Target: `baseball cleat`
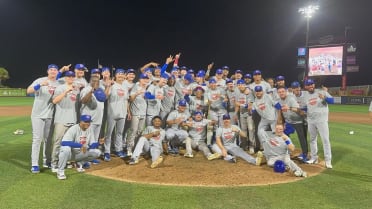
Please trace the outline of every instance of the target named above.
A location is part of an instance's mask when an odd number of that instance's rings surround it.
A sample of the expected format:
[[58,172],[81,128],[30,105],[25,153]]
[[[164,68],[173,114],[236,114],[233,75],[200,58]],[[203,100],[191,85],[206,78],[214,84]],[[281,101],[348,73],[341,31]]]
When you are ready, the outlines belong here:
[[232,158],[228,160],[228,162],[233,163],[237,163],[237,161],[235,157],[232,157]]
[[120,151],[115,153],[116,155],[117,156],[121,158],[125,158],[126,156],[123,151]]
[[90,162],[93,162],[91,163],[95,165],[100,163],[101,162],[97,159],[94,159]]
[[31,172],[35,174],[40,172],[39,166],[32,166],[31,168]]
[[301,170],[298,170],[294,172],[294,175],[297,177],[307,177],[307,173]]
[[58,171],[57,174],[57,179],[61,180],[65,180],[66,178],[65,173],[64,175],[64,171]]
[[159,156],[158,159],[156,159],[153,163],[152,161],[151,168],[155,168],[159,166],[159,163],[160,165],[163,161],[163,157],[161,156]]
[[139,160],[137,159],[131,158],[129,162],[129,165],[134,165],[139,163]]
[[212,160],[217,159],[221,157],[221,154],[217,153],[213,153],[215,154],[210,154],[207,158],[208,160]]
[[257,152],[256,162],[256,166],[260,166],[262,162],[263,157],[263,153],[260,151]]
[[332,165],[331,162],[326,162],[325,165],[326,168],[331,169],[334,167]]
[[305,162],[308,164],[317,164],[318,163],[318,159],[317,158],[313,159],[313,158]]
[[187,153],[183,155],[185,156],[183,157],[192,158],[194,157],[192,153]]
[[51,168],[51,163],[43,163],[43,168]]
[[127,156],[130,157],[131,157],[133,153],[132,154],[132,150],[133,149],[129,148],[127,150]]
[[250,147],[248,153],[252,155],[253,154],[255,153],[254,148],[252,147]]
[[104,161],[107,161],[105,162],[111,161],[111,158],[110,153],[104,153]]

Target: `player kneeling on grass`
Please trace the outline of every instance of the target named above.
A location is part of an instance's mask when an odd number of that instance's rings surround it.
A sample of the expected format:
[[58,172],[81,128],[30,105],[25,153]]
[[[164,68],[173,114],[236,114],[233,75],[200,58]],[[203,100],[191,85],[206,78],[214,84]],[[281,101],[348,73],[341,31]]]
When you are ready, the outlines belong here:
[[271,132],[264,131],[263,129],[259,130],[258,135],[264,149],[264,153],[267,161],[267,165],[273,167],[276,161],[280,160],[284,162],[285,166],[288,166],[290,171],[293,172],[295,176],[300,177],[307,177],[307,173],[305,172],[290,159],[289,151],[294,152],[295,147],[292,143],[290,138],[284,134],[284,126],[281,124],[277,124],[275,127],[275,135]]
[[144,133],[139,139],[135,148],[132,156],[129,162],[130,166],[138,163],[139,162],[139,158],[142,152],[146,153],[150,153],[152,160],[151,168],[156,168],[163,160],[163,156],[161,156],[163,149],[167,151],[168,150],[167,145],[168,144],[164,141],[165,137],[165,131],[161,128],[162,124],[162,121],[160,116],[154,116],[152,120],[152,125],[154,126],[149,126],[145,129],[143,133]]
[[73,160],[78,164],[77,171],[79,172],[83,172],[85,171],[83,167],[84,164],[93,160],[99,157],[101,152],[98,148],[99,144],[104,144],[104,139],[100,139],[98,143],[96,139],[95,140],[93,131],[90,127],[91,119],[91,115],[81,115],[79,124],[76,124],[67,130],[62,139],[59,157],[57,176],[57,178],[61,180],[66,179],[64,169],[66,165],[68,160]]
[[189,128],[189,135],[190,136],[185,139],[186,148],[186,152],[184,156],[187,157],[192,158],[193,156],[192,149],[196,149],[201,150],[207,159],[210,160],[216,159],[221,157],[221,153],[216,153],[212,154],[209,149],[206,143],[207,135],[207,129],[208,125],[214,125],[214,122],[210,120],[206,119],[203,118],[203,113],[197,110],[194,114],[194,119],[190,118],[190,120],[186,122],[186,124]]
[[225,114],[223,117],[223,126],[218,128],[216,132],[216,144],[213,145],[212,148],[216,153],[220,153],[224,158],[224,160],[231,162],[236,162],[235,156],[243,159],[249,163],[259,166],[261,163],[263,155],[262,152],[257,152],[257,157],[255,158],[248,154],[243,149],[238,146],[236,142],[239,136],[242,137],[246,137],[246,132],[241,131],[239,127],[235,125],[231,125],[231,120],[229,114]]

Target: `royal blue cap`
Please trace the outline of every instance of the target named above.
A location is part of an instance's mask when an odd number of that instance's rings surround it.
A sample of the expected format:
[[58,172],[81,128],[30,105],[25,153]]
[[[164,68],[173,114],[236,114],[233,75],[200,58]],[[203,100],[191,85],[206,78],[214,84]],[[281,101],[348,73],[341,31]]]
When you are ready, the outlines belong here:
[[205,77],[205,73],[199,72],[196,74],[196,77]]
[[209,80],[209,84],[216,83],[218,82],[213,78],[212,78],[210,79]]
[[95,68],[91,70],[91,74],[101,73],[100,72],[100,70],[96,68]]
[[127,74],[131,73],[135,73],[135,70],[133,69],[128,69],[127,72]]
[[80,121],[87,122],[92,122],[91,116],[89,115],[81,115],[80,117]]
[[165,79],[169,79],[169,75],[167,73],[163,73],[162,72],[161,77]]
[[66,77],[75,77],[75,72],[71,71],[66,71],[65,74]]
[[216,72],[216,74],[223,74],[223,70],[221,69],[217,69]]
[[146,72],[152,72],[153,70],[153,68],[147,68],[143,71]]
[[110,68],[108,67],[102,67],[101,72],[108,71],[110,71]]
[[185,66],[180,67],[181,70],[187,70],[187,67]]
[[245,81],[243,79],[239,79],[238,81],[237,79],[237,84],[245,84]]
[[253,75],[261,75],[262,74],[260,70],[255,70],[254,72],[253,70]]
[[193,78],[191,74],[187,73],[184,77],[184,79],[190,82],[190,83],[194,82]]
[[181,99],[180,101],[179,99],[178,105],[181,106],[187,106],[187,101],[185,99]]
[[223,115],[223,120],[227,120],[231,119],[230,115],[226,113],[226,114]]
[[248,78],[252,79],[252,75],[248,73],[249,74],[245,74],[244,77],[244,78]]
[[115,70],[115,74],[121,73],[124,74],[125,72],[125,70],[120,68],[119,68]]
[[198,73],[201,73],[206,74],[206,71],[204,70],[199,70]]
[[242,71],[238,69],[238,70],[235,71],[235,75],[237,73],[243,74],[243,72]]
[[148,75],[145,73],[141,73],[143,74],[140,74],[139,78],[142,79],[149,79]]
[[255,86],[254,91],[257,92],[261,92],[263,90],[262,86]]
[[86,67],[82,64],[76,64],[75,67],[75,69],[82,70],[86,69],[84,68]]
[[200,111],[196,111],[195,110],[194,115],[199,115],[203,116],[203,113]]
[[280,81],[285,80],[285,77],[281,75],[280,75],[276,77],[276,81]]
[[226,84],[231,83],[233,83],[233,80],[229,78],[226,79]]
[[310,85],[314,84],[314,81],[311,79],[306,79],[304,83],[306,85]]
[[178,71],[179,69],[179,67],[178,66],[174,66],[171,71]]
[[189,69],[188,72],[190,74],[194,74],[194,70],[193,69]]
[[297,88],[300,87],[300,83],[296,81],[295,81],[291,83],[291,87],[293,88]]
[[225,70],[225,69],[229,70],[229,67],[227,66],[223,66],[222,69]]
[[48,66],[48,70],[49,69],[53,68],[58,69],[58,66],[54,64],[49,64]]

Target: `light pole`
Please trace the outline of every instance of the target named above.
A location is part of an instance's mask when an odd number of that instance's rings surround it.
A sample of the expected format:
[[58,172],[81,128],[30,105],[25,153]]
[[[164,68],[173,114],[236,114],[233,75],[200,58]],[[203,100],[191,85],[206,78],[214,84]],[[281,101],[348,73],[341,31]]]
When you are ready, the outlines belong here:
[[303,75],[303,81],[305,77],[307,72],[308,72],[309,63],[308,62],[308,52],[309,32],[309,25],[310,19],[313,15],[315,12],[315,11],[319,9],[319,6],[317,5],[310,5],[308,6],[299,8],[298,12],[302,14],[306,19],[306,37],[305,46],[307,51],[306,56],[307,57],[306,62],[305,71]]

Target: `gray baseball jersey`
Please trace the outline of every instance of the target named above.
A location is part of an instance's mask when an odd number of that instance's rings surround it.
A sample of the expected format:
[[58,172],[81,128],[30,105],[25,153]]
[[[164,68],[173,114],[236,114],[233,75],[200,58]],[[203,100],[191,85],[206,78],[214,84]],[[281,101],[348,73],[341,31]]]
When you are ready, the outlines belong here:
[[165,97],[161,102],[161,110],[165,112],[167,112],[175,108],[175,99],[176,91],[174,86],[165,86],[164,89],[164,93]]
[[129,95],[128,90],[123,84],[115,83],[112,85],[110,94],[108,100],[108,117],[112,119],[121,119],[126,117],[127,113]]
[[[302,123],[303,121],[303,117],[297,113],[290,110],[286,110],[288,111],[282,111],[283,116],[285,119],[285,121],[291,124]],[[282,105],[281,106],[287,105],[290,108],[299,108],[299,105],[296,100],[295,97],[291,96],[288,95],[284,100],[280,98],[278,102]]]
[[151,115],[156,116],[154,115],[159,115],[161,107],[161,99],[158,98],[160,97],[167,96],[165,95],[164,94],[164,87],[160,87],[157,85],[152,84],[148,87],[147,91],[151,93],[151,94],[155,96],[155,99],[148,99],[147,102],[147,115]]
[[[92,96],[92,101],[87,104],[82,104],[80,112],[82,113],[80,114],[90,115],[92,118],[92,124],[98,124],[98,125],[102,123],[104,106],[104,102],[101,102],[97,101],[93,93]],[[93,90],[93,88],[89,85],[83,89],[82,90],[80,94],[82,99],[83,98],[87,95],[87,94]]]
[[[44,119],[53,117],[54,105],[52,102],[52,98],[55,90],[59,85],[58,81],[48,81],[48,86],[41,86],[39,90],[35,91],[34,96],[35,94],[32,110],[31,117],[39,118]],[[35,80],[30,86],[34,86],[43,82],[48,79],[47,77],[43,77]]]
[[240,107],[239,109],[240,115],[241,116],[248,116],[248,110],[246,106],[246,104],[247,104],[251,103],[249,94],[247,95],[243,92],[242,92],[238,89],[236,90],[235,99],[236,103],[238,103]]
[[81,129],[79,124],[76,124],[72,126],[67,130],[62,139],[62,141],[70,141],[84,145],[85,144],[89,146],[90,145],[93,143],[95,143],[98,141],[94,138],[94,134],[93,131],[90,127],[84,131]]
[[228,103],[227,111],[230,112],[236,111],[235,110],[236,96],[237,92],[235,88],[231,91],[232,90],[226,90],[226,94],[229,102]]
[[[262,145],[264,149],[264,154],[267,159],[269,159],[272,157],[288,154],[288,146],[285,142],[282,137],[278,136],[277,136],[271,132],[261,130],[258,133],[261,140]],[[290,139],[287,140],[291,141]]]
[[223,105],[223,102],[226,95],[226,92],[220,88],[213,89],[215,90],[209,88],[207,94],[208,100],[209,100],[211,104],[210,103],[210,108],[212,111],[219,112],[222,110],[226,109],[225,108]]
[[254,82],[249,84],[248,86],[252,93],[250,95],[250,101],[254,101],[255,97],[256,97],[255,94],[254,88],[257,86],[261,86],[263,88],[263,92],[266,93],[270,91],[271,89],[271,88],[270,84],[265,81],[262,80],[259,84],[254,83]]
[[158,131],[160,131],[160,135],[155,137],[151,137],[149,140],[150,144],[150,146],[155,146],[161,148],[162,148],[162,143],[164,139],[165,141],[165,130],[161,128],[157,129],[153,126],[147,126],[144,131],[143,134],[147,134],[152,133]]
[[[144,92],[143,94],[137,95],[134,101],[131,102],[130,105],[131,114],[134,116],[146,116],[147,104],[147,103],[144,97]],[[142,91],[146,92],[146,87],[142,87],[138,84],[140,83],[136,83],[132,89],[130,95],[135,95],[137,92]]]
[[186,94],[191,94],[192,92],[192,87],[189,83],[189,85],[184,85],[183,80],[178,80],[180,81],[176,81],[175,86],[174,85],[176,92],[176,101],[180,100],[178,99],[183,99]]
[[189,107],[190,113],[194,113],[196,111],[200,111],[204,113],[207,111],[207,107],[208,105],[206,99],[207,101],[207,99],[203,97],[200,99],[199,99],[194,96],[190,96],[190,102],[187,103],[189,103]]
[[190,123],[192,123],[192,125],[189,129],[189,136],[196,142],[206,142],[207,134],[207,125],[212,121],[207,119],[203,119],[200,121],[196,121],[194,120]]
[[261,117],[271,121],[276,119],[276,111],[274,107],[274,102],[271,96],[267,94],[263,94],[262,98],[256,98],[254,102],[253,103],[253,107]]
[[319,98],[320,93],[321,94],[325,95],[325,97],[331,98],[332,96],[327,92],[322,90],[316,89],[315,89],[313,93],[308,92],[304,95],[307,106],[307,120],[310,124],[311,123],[322,121],[328,121],[328,116],[329,112],[328,105],[326,102]]
[[232,127],[235,127],[235,129],[242,130],[237,126],[232,124],[230,128],[219,127],[216,131],[216,137],[220,137],[221,139],[221,141],[224,146],[235,145],[236,145],[236,141],[238,138],[238,137],[237,133],[232,131]]
[[[183,122],[184,121],[185,121],[190,117],[190,113],[188,111],[180,112],[177,110],[173,110],[175,111],[172,111],[169,115],[167,119],[167,121],[174,120],[178,118],[181,118]],[[178,129],[178,124],[173,124],[172,123],[171,128],[176,129]]]
[[[75,124],[77,121],[76,108],[77,96],[80,92],[78,88],[74,88],[73,90],[66,94],[66,95],[60,102],[56,104],[56,108],[55,115],[54,123],[67,124]],[[66,91],[68,85],[64,84],[57,87],[54,94],[53,99],[59,95]]]

